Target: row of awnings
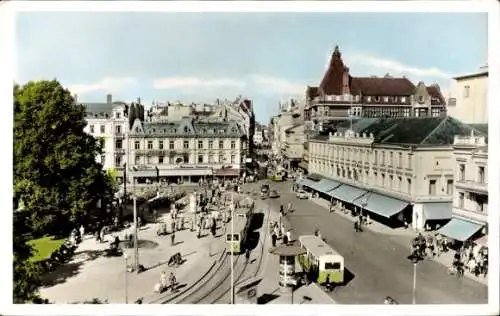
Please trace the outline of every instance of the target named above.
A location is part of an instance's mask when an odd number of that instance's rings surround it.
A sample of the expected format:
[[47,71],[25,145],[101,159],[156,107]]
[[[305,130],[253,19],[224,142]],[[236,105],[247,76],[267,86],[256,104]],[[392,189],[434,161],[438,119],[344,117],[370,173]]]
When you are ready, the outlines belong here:
[[[326,179],[322,179],[319,181],[314,181],[308,178],[298,179],[297,184],[308,187],[331,197],[367,210],[384,217],[389,218],[399,213],[407,207],[410,203],[406,201],[401,200],[359,188],[332,180]],[[423,210],[426,220],[433,220],[450,219],[452,216],[452,205],[448,202],[432,202],[424,204]]]

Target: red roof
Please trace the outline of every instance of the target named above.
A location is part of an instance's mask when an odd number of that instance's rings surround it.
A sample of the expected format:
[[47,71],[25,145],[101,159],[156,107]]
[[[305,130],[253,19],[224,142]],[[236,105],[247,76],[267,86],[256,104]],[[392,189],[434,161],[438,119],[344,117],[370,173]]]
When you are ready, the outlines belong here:
[[406,78],[378,77],[353,77],[351,80],[351,94],[360,94],[374,96],[408,96],[414,94],[415,89],[415,85],[410,81]]
[[[343,83],[344,75],[347,75],[350,93],[355,95],[360,94],[374,96],[408,96],[414,94],[415,89],[415,85],[406,78],[380,77],[353,77],[349,75],[349,68],[344,65],[337,45],[331,57],[330,65],[321,81],[320,88],[325,95],[343,95]],[[308,96],[313,95],[313,87],[309,87],[308,92]]]

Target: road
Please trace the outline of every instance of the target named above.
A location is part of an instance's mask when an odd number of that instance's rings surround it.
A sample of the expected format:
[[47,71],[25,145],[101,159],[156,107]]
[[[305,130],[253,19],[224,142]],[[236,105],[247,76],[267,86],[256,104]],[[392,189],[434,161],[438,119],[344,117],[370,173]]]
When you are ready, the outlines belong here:
[[[342,287],[337,288],[331,295],[339,304],[381,304],[386,296],[391,296],[401,304],[412,304],[413,266],[407,258],[409,254],[409,240],[404,236],[385,235],[367,230],[361,233],[354,233],[353,222],[335,213],[330,213],[324,208],[308,200],[298,200],[290,190],[291,182],[282,183],[272,183],[271,189],[277,189],[281,195],[279,199],[271,200],[271,207],[278,210],[281,203],[284,207],[291,201],[295,211],[286,217],[294,230],[294,235],[312,234],[316,228],[320,230],[322,235],[330,245],[344,256],[346,269],[355,276],[349,283]],[[431,260],[425,260],[417,265],[416,304],[483,304],[488,302],[487,286],[466,278],[460,280],[448,274],[445,266]],[[259,183],[244,185],[254,190],[259,190]]]

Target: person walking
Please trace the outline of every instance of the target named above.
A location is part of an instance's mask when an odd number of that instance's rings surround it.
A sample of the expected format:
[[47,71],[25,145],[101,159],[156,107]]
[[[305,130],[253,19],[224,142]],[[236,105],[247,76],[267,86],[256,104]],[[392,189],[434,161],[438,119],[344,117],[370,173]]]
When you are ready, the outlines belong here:
[[81,240],[83,241],[85,232],[84,226],[82,224],[79,229],[80,235],[81,236]]
[[174,246],[175,244],[175,233],[172,233],[171,236],[171,246]]
[[272,247],[276,247],[276,245],[277,237],[275,233],[273,231],[272,237],[271,235],[272,241]]
[[246,264],[248,264],[250,259],[250,249],[246,249],[245,256],[246,260]]

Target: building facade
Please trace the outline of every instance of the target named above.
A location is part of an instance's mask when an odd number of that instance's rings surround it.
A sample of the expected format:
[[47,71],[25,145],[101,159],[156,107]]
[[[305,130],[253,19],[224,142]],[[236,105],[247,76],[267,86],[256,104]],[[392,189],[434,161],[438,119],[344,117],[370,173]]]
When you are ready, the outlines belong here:
[[[414,229],[422,229],[444,225],[451,218],[454,181],[453,136],[473,129],[449,117],[445,118],[409,119],[363,119],[354,124],[352,130],[316,136],[309,140],[308,148],[309,172],[323,176],[340,185],[337,189],[341,191],[339,200],[351,207],[370,212],[372,216],[388,223],[392,221],[411,223]],[[336,198],[334,185],[331,187],[328,195],[332,198]]]
[[484,67],[478,72],[453,78],[455,81],[452,88],[451,98],[448,103],[448,114],[468,124],[488,124],[487,94],[488,76],[488,67]]
[[456,136],[454,141],[453,150],[453,158],[455,165],[455,174],[453,202],[453,219],[446,225],[442,228],[441,232],[445,235],[453,239],[461,241],[470,240],[483,246],[487,246],[488,214],[488,147],[485,136],[476,136],[472,134],[468,136]]
[[336,46],[331,58],[329,66],[319,86],[315,87],[308,86],[306,90],[306,106],[303,114],[308,125],[315,125],[322,121],[340,120],[350,117],[384,117],[388,118],[409,117],[440,117],[446,115],[446,103],[437,84],[426,86],[421,81],[416,87],[411,81],[404,77],[396,78],[387,74],[383,77],[354,77],[350,75],[350,69],[344,64],[338,46]]
[[247,150],[244,130],[234,122],[214,122],[203,120],[196,120],[189,118],[174,122],[145,122],[138,119],[134,121],[128,137],[129,146],[128,159],[135,170],[131,176],[141,181],[148,179],[153,180],[158,176],[159,180],[176,183],[183,182],[193,182],[212,177],[229,178],[238,177],[242,173]]
[[285,136],[284,145],[285,143],[284,149],[283,156],[286,161],[287,165],[291,168],[298,168],[298,165],[302,159],[304,152],[305,133],[304,135],[305,127],[303,123],[301,124],[297,124],[285,130]]

